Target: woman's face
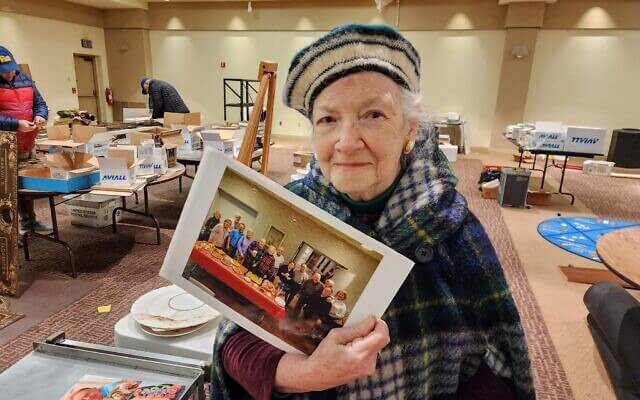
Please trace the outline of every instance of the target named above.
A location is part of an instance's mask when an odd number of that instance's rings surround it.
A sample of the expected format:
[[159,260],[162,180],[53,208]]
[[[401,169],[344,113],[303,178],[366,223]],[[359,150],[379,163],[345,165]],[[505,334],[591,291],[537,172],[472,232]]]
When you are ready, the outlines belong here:
[[408,123],[403,116],[401,100],[402,93],[400,87],[385,75],[375,72],[363,72],[349,75],[331,84],[320,93],[313,105],[313,143],[316,156],[323,174],[338,190],[355,200],[369,200],[381,193],[393,183],[400,170],[400,158],[407,141],[415,139],[416,126]]

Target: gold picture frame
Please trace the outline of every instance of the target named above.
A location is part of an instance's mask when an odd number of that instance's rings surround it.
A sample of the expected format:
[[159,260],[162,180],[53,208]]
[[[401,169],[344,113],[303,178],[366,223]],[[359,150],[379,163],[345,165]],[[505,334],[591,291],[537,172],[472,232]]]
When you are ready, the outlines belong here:
[[16,136],[15,132],[0,131],[0,294],[11,295],[16,295],[18,290],[18,226],[17,203],[17,185],[18,169]]

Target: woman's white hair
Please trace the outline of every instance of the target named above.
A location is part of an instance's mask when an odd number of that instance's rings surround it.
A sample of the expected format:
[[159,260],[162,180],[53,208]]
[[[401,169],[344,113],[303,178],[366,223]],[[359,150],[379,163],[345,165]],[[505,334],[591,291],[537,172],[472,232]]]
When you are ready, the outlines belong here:
[[411,123],[416,123],[418,127],[429,123],[429,114],[423,109],[422,104],[423,97],[419,93],[415,93],[405,88],[401,88],[401,105],[404,118]]

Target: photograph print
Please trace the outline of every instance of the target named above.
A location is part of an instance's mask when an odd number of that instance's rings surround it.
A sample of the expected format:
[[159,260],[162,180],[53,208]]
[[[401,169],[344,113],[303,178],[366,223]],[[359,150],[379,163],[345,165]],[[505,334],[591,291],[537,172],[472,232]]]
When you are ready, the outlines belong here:
[[[350,323],[350,317],[357,308],[360,318],[373,314],[381,315],[403,280],[386,280],[381,276],[372,284],[372,278],[382,264],[387,249],[373,249],[384,246],[356,230],[346,233],[336,227],[328,214],[319,219],[315,207],[303,200],[304,208],[292,204],[291,198],[301,200],[281,187],[242,165],[214,157],[224,167],[217,186],[210,195],[211,201],[205,205],[199,200],[200,218],[191,220],[187,202],[167,257],[171,258],[173,243],[179,236],[185,252],[181,271],[176,263],[169,268],[175,273],[167,273],[167,259],[160,274],[197,296],[204,296],[213,307],[245,328],[265,339],[278,338],[273,344],[285,349],[310,354],[331,329]],[[394,259],[409,273],[411,263],[396,253],[386,255],[387,265]],[[187,236],[195,239],[188,246],[183,242]],[[382,297],[387,304],[375,306]],[[359,239],[372,241],[366,247]],[[189,227],[183,222],[183,218],[189,219]],[[366,310],[368,302],[374,309]]]

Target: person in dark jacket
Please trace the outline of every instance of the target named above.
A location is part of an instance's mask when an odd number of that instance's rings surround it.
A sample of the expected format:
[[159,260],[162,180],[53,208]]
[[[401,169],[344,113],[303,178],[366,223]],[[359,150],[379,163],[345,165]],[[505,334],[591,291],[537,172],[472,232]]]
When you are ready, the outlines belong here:
[[[35,140],[39,128],[45,126],[48,118],[48,109],[46,103],[33,82],[26,74],[21,73],[13,55],[7,48],[0,46],[0,130],[16,132],[18,149],[18,161],[25,161],[35,156]],[[36,221],[33,200],[23,200],[18,203],[18,209],[21,221],[21,230],[29,229],[32,223],[35,230],[39,232],[50,232],[52,227]]]
[[214,227],[221,222],[221,213],[219,210],[215,210],[212,217],[209,218],[203,226],[200,233],[198,240],[203,241],[207,241],[213,228]]
[[182,99],[175,87],[167,82],[146,77],[141,80],[142,93],[149,96],[149,107],[152,111],[152,118],[163,118],[165,112],[182,113],[189,113],[190,111]]

